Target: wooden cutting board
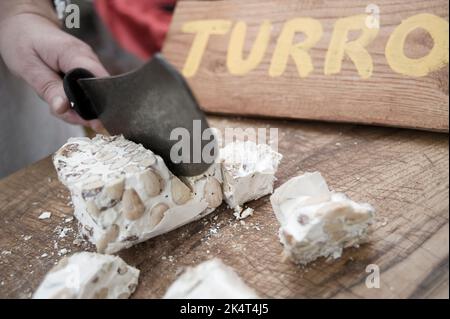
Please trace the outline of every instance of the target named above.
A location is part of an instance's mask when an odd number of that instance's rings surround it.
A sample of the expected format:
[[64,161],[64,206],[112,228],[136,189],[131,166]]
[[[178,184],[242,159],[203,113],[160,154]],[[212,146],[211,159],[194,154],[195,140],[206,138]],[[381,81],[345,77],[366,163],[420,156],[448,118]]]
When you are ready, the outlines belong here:
[[347,122],[405,127],[448,132],[449,127],[448,76],[448,40],[449,34],[448,13],[449,8],[447,0],[378,0],[375,6],[366,1],[352,0],[339,1],[327,0],[311,1],[307,0],[228,0],[224,1],[180,1],[177,5],[163,51],[166,56],[188,79],[203,108],[207,112]]
[[[365,298],[448,297],[449,211],[449,158],[448,135],[393,128],[371,127],[349,125],[224,117],[209,117],[210,124],[222,131],[226,128],[248,128],[273,127],[279,129],[279,150],[283,155],[277,175],[276,187],[293,177],[306,171],[320,171],[333,190],[347,193],[353,200],[371,203],[378,212],[368,243],[357,249],[346,249],[342,257],[334,261],[318,260],[304,268],[282,260],[282,247],[278,238],[279,223],[276,219],[267,196],[248,204],[256,210],[242,225],[224,205],[209,216],[120,252],[125,261],[141,270],[140,283],[133,298],[160,298],[183,268],[216,257],[235,269],[247,284],[263,297],[278,298]],[[0,181],[0,298],[29,298],[46,274],[62,256],[58,255],[65,248],[69,254],[84,250],[93,250],[92,246],[75,244],[74,239],[78,229],[76,220],[69,218],[73,216],[69,191],[58,181],[50,156]],[[377,264],[380,269],[380,288],[368,289],[365,284],[368,264]],[[37,219],[44,210],[53,214],[49,219]],[[60,237],[63,228],[68,228],[66,236]]]

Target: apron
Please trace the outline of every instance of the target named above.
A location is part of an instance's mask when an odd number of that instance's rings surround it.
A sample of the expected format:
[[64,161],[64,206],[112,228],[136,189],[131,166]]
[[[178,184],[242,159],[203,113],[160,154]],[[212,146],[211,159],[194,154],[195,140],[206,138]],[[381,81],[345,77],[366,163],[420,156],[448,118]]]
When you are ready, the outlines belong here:
[[0,179],[23,167],[47,156],[54,152],[72,136],[84,136],[84,129],[80,126],[76,126],[66,123],[50,114],[49,107],[46,103],[39,98],[36,94],[25,82],[14,76],[9,72],[0,58]]
[[99,15],[120,45],[129,52],[145,60],[149,59],[153,54],[161,50],[167,31],[168,31],[176,1],[174,0],[95,0],[95,6]]

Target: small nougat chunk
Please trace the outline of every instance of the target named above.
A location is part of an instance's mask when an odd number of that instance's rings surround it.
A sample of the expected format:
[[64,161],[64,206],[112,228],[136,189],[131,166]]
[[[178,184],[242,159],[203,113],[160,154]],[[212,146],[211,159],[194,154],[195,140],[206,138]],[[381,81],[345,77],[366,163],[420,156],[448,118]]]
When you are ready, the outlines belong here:
[[187,268],[184,273],[174,281],[167,291],[164,297],[166,299],[254,299],[259,298],[257,294],[242,281],[232,268],[223,264],[221,260],[216,258],[202,263],[193,268],[191,267]]
[[281,225],[279,232],[280,240],[284,247],[284,255],[299,264],[306,264],[320,257],[326,257],[339,258],[344,248],[352,246],[356,247],[363,242],[366,236],[368,227],[373,221],[375,210],[370,204],[360,204],[353,201],[344,194],[330,191],[325,180],[318,171],[294,177],[276,189],[271,198],[271,203],[277,218]]
[[222,165],[223,191],[226,203],[232,208],[240,206],[249,201],[257,199],[273,192],[273,186],[278,165],[282,157],[282,155],[274,151],[269,145],[263,144],[257,144],[251,141],[237,142],[230,143],[220,150],[220,158]]
[[129,297],[135,290],[138,284],[139,270],[126,264],[120,257],[88,252],[76,253],[69,257],[64,257],[46,276],[34,295],[33,299],[124,299]]

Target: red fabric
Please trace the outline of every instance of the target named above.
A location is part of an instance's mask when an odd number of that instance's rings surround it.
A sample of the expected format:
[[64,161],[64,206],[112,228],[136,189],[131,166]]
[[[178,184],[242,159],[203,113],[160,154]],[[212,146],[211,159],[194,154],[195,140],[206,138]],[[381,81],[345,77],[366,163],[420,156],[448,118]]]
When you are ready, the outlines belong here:
[[176,0],[96,0],[95,5],[98,12],[104,22],[122,47],[132,53],[144,59],[147,59],[157,52],[161,50],[165,36],[168,30],[172,15],[170,8],[174,7]]

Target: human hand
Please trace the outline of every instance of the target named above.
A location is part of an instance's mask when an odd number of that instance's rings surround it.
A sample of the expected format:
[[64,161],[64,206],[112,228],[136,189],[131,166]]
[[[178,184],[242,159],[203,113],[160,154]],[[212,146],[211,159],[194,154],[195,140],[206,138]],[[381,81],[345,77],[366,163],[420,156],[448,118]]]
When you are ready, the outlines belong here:
[[75,111],[71,109],[63,88],[63,84],[60,74],[65,73],[75,68],[83,68],[88,70],[98,77],[108,76],[108,74],[90,47],[85,43],[61,30],[55,22],[41,15],[32,13],[20,13],[3,19],[0,23],[0,54],[10,71],[23,79],[36,91],[39,96],[49,104],[51,113],[69,123],[88,126],[97,131],[101,130],[102,126],[99,120],[87,121],[83,120]]

